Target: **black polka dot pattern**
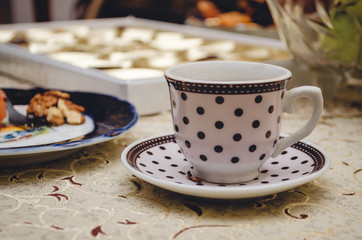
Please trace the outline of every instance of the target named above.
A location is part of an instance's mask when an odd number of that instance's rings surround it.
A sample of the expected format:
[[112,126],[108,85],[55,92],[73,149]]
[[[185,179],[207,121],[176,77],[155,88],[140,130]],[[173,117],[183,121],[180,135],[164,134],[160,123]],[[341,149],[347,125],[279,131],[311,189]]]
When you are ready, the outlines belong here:
[[199,115],[203,115],[205,112],[204,108],[202,107],[197,107],[196,111]]
[[205,133],[201,131],[200,130],[197,134],[197,137],[200,139],[204,139],[205,137]]
[[181,99],[185,101],[187,100],[187,95],[185,93],[181,93]]
[[222,96],[218,96],[218,98],[217,96],[215,100],[217,104],[221,104],[224,103],[224,98]]
[[204,155],[200,155],[200,159],[203,161],[207,161],[207,157]]
[[214,147],[214,151],[218,153],[221,153],[223,151],[223,147],[219,145],[218,145]]
[[266,138],[270,138],[271,134],[271,132],[272,131],[268,130],[265,135]]
[[237,157],[233,157],[231,160],[232,163],[238,163],[239,162],[239,158]]
[[274,112],[274,107],[272,104],[268,109],[268,111],[270,114]]
[[253,128],[258,128],[260,125],[260,121],[256,120],[255,121],[254,120],[252,124]]
[[235,108],[234,115],[238,117],[242,116],[243,112],[244,111],[240,108],[237,108],[236,110]]
[[256,104],[257,103],[261,103],[263,98],[261,95],[258,95],[255,99]]
[[241,140],[242,139],[242,135],[238,133],[237,133],[233,135],[233,140],[237,142]]
[[219,121],[215,122],[215,127],[218,129],[222,129],[224,127],[224,123],[222,121]]
[[[256,90],[252,90],[255,86],[242,85],[233,87],[235,91],[230,90],[231,85],[220,85],[218,90],[214,91],[210,89],[206,92],[202,90],[193,92],[186,85],[174,86],[172,83],[170,88],[172,112],[174,116],[174,129],[176,133],[183,137],[183,152],[186,156],[192,153],[195,156],[203,156],[206,161],[211,163],[225,159],[230,162],[233,157],[238,157],[238,164],[245,162],[247,158],[252,158],[262,164],[271,154],[276,142],[274,142],[277,137],[281,113],[280,106],[282,101],[281,96],[285,86],[283,83],[278,87],[270,85],[270,93],[264,95],[264,91]],[[238,156],[229,156],[228,153],[235,151],[228,148],[232,147],[243,153]],[[260,146],[258,140],[251,140],[251,138],[266,142],[270,145],[266,150],[264,146]],[[248,100],[241,100],[239,93],[243,93]],[[213,139],[221,139],[210,146],[209,142]],[[209,147],[201,147],[201,144],[209,144]],[[200,84],[200,88],[207,87],[206,84]],[[205,161],[200,158],[199,161]]]
[[257,146],[255,145],[251,145],[249,148],[249,152],[255,152],[257,148]]

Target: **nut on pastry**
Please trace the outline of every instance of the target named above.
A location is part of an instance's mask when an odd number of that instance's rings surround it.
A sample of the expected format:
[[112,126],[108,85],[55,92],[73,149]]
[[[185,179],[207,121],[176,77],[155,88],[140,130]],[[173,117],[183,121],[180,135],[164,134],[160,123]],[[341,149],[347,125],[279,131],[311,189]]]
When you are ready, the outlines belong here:
[[83,112],[84,112],[84,108],[81,106],[75,104],[68,100],[60,98],[58,101],[58,107],[65,117],[67,122],[70,124],[76,125],[84,123],[85,119],[85,117],[80,113]]
[[33,116],[40,123],[45,122],[54,126],[58,126],[66,123],[70,124],[75,125],[81,124],[85,122],[85,118],[82,113],[85,111],[84,107],[75,104],[69,100],[71,94],[55,90],[50,90],[42,94],[38,93],[31,99],[27,109],[27,116]]
[[46,120],[50,123],[55,126],[58,126],[64,124],[65,122],[64,116],[60,110],[56,107],[51,107],[47,109]]
[[68,93],[62,92],[58,90],[51,90],[46,92],[42,95],[47,96],[54,96],[56,97],[69,99],[70,98],[70,94]]

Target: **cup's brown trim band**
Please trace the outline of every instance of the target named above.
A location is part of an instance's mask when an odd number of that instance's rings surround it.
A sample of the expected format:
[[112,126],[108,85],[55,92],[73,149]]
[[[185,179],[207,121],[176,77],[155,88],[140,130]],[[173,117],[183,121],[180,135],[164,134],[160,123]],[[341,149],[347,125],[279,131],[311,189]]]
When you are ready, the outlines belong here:
[[282,90],[286,88],[287,82],[290,78],[278,81],[260,83],[248,84],[214,84],[206,83],[208,84],[200,83],[189,83],[176,80],[165,76],[169,86],[171,85],[177,90],[187,92],[191,92],[205,94],[250,94],[270,92]]

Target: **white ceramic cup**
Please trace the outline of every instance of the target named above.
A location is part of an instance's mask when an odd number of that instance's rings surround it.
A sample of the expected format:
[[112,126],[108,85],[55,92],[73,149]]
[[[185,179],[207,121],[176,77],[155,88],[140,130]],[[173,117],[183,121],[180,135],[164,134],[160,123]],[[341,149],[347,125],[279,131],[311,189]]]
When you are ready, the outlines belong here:
[[[165,75],[169,88],[172,112],[176,141],[186,158],[193,166],[192,176],[201,178],[206,181],[220,183],[237,183],[251,180],[258,176],[260,166],[271,157],[276,157],[286,148],[309,135],[318,123],[323,107],[323,100],[321,91],[318,87],[307,86],[297,87],[290,90],[286,90],[287,81],[291,78],[291,72],[284,68],[268,64],[236,61],[205,61],[178,65],[165,70]],[[314,106],[313,114],[307,124],[290,136],[280,139],[280,133],[281,119],[283,111],[291,112],[294,100],[299,97],[305,97],[310,98]]]

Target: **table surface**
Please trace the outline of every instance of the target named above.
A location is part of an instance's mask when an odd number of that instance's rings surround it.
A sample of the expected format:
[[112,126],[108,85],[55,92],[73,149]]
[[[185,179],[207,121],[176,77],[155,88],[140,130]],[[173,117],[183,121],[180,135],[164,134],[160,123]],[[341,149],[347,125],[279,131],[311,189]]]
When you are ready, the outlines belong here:
[[[319,124],[307,140],[317,145],[326,151],[331,160],[330,169],[322,176],[306,184],[284,192],[256,199],[232,200],[209,200],[178,194],[156,187],[133,176],[121,163],[121,154],[124,148],[133,142],[149,136],[172,132],[172,119],[169,111],[150,116],[142,116],[134,128],[114,140],[85,148],[74,154],[52,162],[14,168],[0,169],[0,239],[189,239],[357,239],[362,239],[362,190],[362,109],[362,80],[350,79],[341,83],[334,96],[326,102],[324,112]],[[281,131],[287,135],[304,125],[311,113],[311,107],[307,101],[301,100],[296,103],[295,114],[285,114]],[[1,87],[31,88],[33,84],[0,76]]]

